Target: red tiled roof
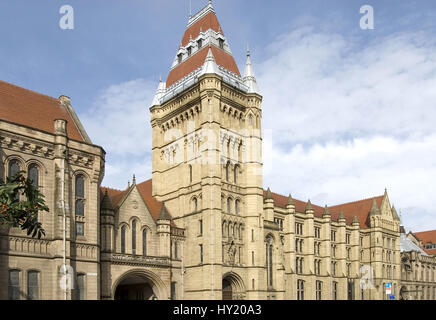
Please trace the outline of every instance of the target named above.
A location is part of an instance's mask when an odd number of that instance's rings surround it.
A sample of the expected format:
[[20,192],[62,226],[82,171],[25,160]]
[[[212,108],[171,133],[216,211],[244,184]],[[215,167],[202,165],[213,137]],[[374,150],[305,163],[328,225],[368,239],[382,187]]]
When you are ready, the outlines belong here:
[[[157,221],[163,204],[155,199],[152,195],[152,181],[151,179],[136,185],[142,197],[154,220]],[[104,187],[100,188],[102,198],[106,190],[108,191],[108,195],[114,207],[118,206],[126,194],[128,193],[129,189],[123,191]],[[171,224],[172,226],[176,226],[172,223]]]
[[23,88],[14,85],[0,80],[0,119],[46,132],[54,133],[54,120],[59,119],[63,119],[67,120],[67,136],[71,139],[83,142],[85,141],[71,116],[66,108],[61,104],[59,99],[51,97]]
[[436,255],[436,249],[424,249],[425,252],[430,255]]
[[240,73],[235,60],[234,60],[233,56],[229,54],[223,50],[216,47],[212,45],[213,46],[206,46],[197,52],[177,66],[171,70],[168,76],[166,83],[167,88],[200,67],[204,64],[208,53],[209,48],[211,48],[216,62],[218,66],[219,65],[232,72],[240,76]]
[[[419,232],[415,232],[414,234],[418,239],[422,241],[422,242],[425,247],[425,244],[430,243],[435,244],[436,242],[436,230],[431,230],[429,231]],[[429,249],[432,250],[434,249]]]
[[209,12],[209,13],[199,20],[193,24],[193,25],[186,29],[185,33],[182,40],[182,46],[186,46],[189,42],[191,38],[194,39],[198,37],[200,33],[200,29],[203,32],[208,31],[206,30],[212,29],[217,32],[221,32],[223,34],[218,20],[215,13],[213,12]]
[[[372,204],[374,198],[367,199],[338,205],[329,207],[328,208],[331,215],[332,221],[338,221],[339,216],[341,211],[344,213],[346,220],[347,225],[351,225],[354,216],[356,216],[359,222],[361,228],[369,228],[368,221],[368,217]],[[274,205],[281,208],[286,208],[288,197],[279,194],[273,193],[272,194],[274,201]],[[296,212],[304,213],[306,209],[307,202],[301,201],[293,198],[295,204],[295,208]],[[312,204],[312,208],[314,211],[314,217],[322,217],[324,211],[324,207],[319,206]],[[380,207],[384,196],[380,196],[375,198],[378,206]],[[266,196],[267,191],[264,190],[264,199]]]

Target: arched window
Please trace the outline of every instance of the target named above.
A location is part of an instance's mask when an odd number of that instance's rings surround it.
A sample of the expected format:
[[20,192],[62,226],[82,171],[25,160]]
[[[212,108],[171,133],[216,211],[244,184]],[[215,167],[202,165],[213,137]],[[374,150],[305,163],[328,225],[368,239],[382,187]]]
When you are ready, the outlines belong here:
[[190,182],[191,185],[193,181],[193,170],[192,165],[189,165]]
[[136,223],[137,225],[136,220],[133,220],[132,223],[132,254],[135,255],[136,255]]
[[267,260],[268,280],[268,285],[269,287],[273,287],[273,242],[270,236],[266,240],[266,256]]
[[142,233],[143,239],[143,256],[147,256],[147,231],[145,228]]
[[222,225],[222,235],[225,236],[226,236],[226,222],[224,221]]
[[125,245],[126,235],[126,226],[122,226],[121,231],[121,253],[125,253],[126,251]]
[[10,178],[16,175],[20,170],[20,166],[18,161],[16,160],[11,160],[9,164],[8,177]]
[[239,165],[235,165],[234,168],[234,184],[237,184],[238,182],[238,178],[237,180],[238,174]]
[[[18,161],[16,160],[11,160],[9,164],[8,177],[11,178],[17,174],[20,170],[20,166]],[[15,200],[19,200],[19,192],[16,192],[15,195]]]
[[235,214],[237,215],[239,214],[239,210],[240,200],[236,200],[235,203]]
[[229,182],[229,174],[230,166],[230,162],[228,162],[226,166],[225,173],[226,177],[226,181]]
[[84,216],[84,204],[85,198],[84,179],[83,175],[78,175],[77,177],[76,175],[75,186],[75,215],[78,216]]
[[28,178],[32,181],[32,185],[35,187],[38,187],[39,185],[39,173],[38,168],[36,164],[31,164],[28,169]]
[[39,282],[38,284],[39,272],[37,271],[29,271],[28,274],[27,294],[27,299],[30,300],[38,300],[39,298]]
[[229,213],[230,215],[231,211],[231,198],[228,198],[227,201],[227,213]]
[[194,211],[192,212],[198,212],[198,200],[197,198],[193,198],[193,209]]

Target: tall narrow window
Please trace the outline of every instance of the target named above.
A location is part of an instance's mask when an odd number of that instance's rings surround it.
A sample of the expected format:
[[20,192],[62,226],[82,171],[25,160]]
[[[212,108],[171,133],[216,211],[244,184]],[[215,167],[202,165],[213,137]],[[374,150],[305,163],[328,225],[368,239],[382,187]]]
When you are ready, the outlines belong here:
[[316,299],[318,300],[322,300],[322,282],[320,281],[316,281]]
[[333,300],[337,300],[338,296],[337,294],[338,292],[338,284],[337,282],[333,282]]
[[177,55],[178,63],[180,64],[182,61],[183,56],[181,52],[180,54]]
[[84,224],[85,223],[76,221],[75,224],[76,232],[76,236],[84,236]]
[[229,213],[230,215],[231,211],[231,198],[228,198],[227,201],[227,213]]
[[37,165],[33,164],[31,164],[28,169],[28,177],[31,181],[33,186],[36,188],[39,186],[39,173]]
[[176,300],[177,296],[176,295],[176,284],[178,283],[174,282],[171,282],[171,300]]
[[9,164],[8,177],[12,177],[16,175],[20,170],[19,162],[16,160],[11,160]]
[[194,198],[193,201],[194,212],[198,212],[198,202],[197,198]]
[[234,168],[234,184],[237,184],[238,180],[237,178],[238,176],[238,165],[235,165]]
[[304,281],[302,280],[298,280],[297,283],[297,299],[300,300],[304,300]]
[[125,245],[126,237],[126,227],[124,226],[122,226],[121,231],[121,253],[125,253],[126,251]]
[[199,235],[202,236],[203,234],[203,220],[199,220]]
[[223,39],[219,39],[219,48],[224,49],[224,40]]
[[20,300],[20,271],[18,270],[11,270],[9,271],[8,284],[8,299],[11,300]]
[[132,254],[135,255],[136,255],[136,220],[133,220],[132,223]]
[[229,177],[230,163],[227,163],[225,171],[226,179],[227,182],[229,182]]
[[81,174],[76,177],[75,186],[75,215],[78,216],[84,216],[84,200],[85,202],[84,178]]
[[189,165],[190,182],[191,185],[193,181],[193,170],[192,165]]
[[270,238],[268,238],[266,242],[266,247],[267,261],[268,281],[268,286],[271,287],[273,286],[273,246],[272,239]]
[[174,255],[175,259],[178,259],[178,241],[175,241],[174,244]]
[[202,39],[199,39],[197,42],[198,50],[202,48]]
[[192,47],[188,47],[187,49],[188,57],[190,57],[192,53]]
[[76,300],[85,300],[85,275],[83,274],[79,274],[77,275],[76,294]]
[[[8,177],[10,178],[16,175],[20,170],[19,162],[16,160],[11,160],[9,164]],[[16,192],[15,195],[15,200],[19,200],[19,192]]]
[[235,203],[235,214],[237,215],[239,214],[239,210],[240,200],[236,200]]
[[38,300],[39,298],[39,286],[38,279],[39,273],[36,271],[29,271],[28,274],[27,293],[27,299],[30,300]]
[[147,231],[145,228],[142,233],[143,239],[143,256],[147,256]]
[[200,264],[204,263],[203,262],[203,245],[201,244],[199,245],[200,249]]

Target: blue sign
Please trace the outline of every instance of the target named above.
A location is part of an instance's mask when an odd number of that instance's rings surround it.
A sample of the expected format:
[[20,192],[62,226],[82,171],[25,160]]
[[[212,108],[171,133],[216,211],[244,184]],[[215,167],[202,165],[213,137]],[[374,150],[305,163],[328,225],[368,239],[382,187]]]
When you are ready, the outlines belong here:
[[389,296],[390,300],[394,300],[395,299],[395,295],[391,295]]

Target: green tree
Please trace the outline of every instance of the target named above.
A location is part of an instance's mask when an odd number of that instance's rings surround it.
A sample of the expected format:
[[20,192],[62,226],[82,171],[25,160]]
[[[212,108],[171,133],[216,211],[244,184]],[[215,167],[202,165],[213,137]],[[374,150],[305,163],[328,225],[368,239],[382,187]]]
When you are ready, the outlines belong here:
[[23,230],[27,230],[27,235],[31,235],[33,238],[38,237],[38,239],[45,234],[42,224],[38,221],[38,213],[49,212],[49,208],[45,205],[44,195],[39,191],[37,187],[33,186],[32,181],[24,176],[24,172],[18,172],[15,176],[6,178],[6,182],[0,180],[0,225],[5,225],[11,227],[19,227]]

